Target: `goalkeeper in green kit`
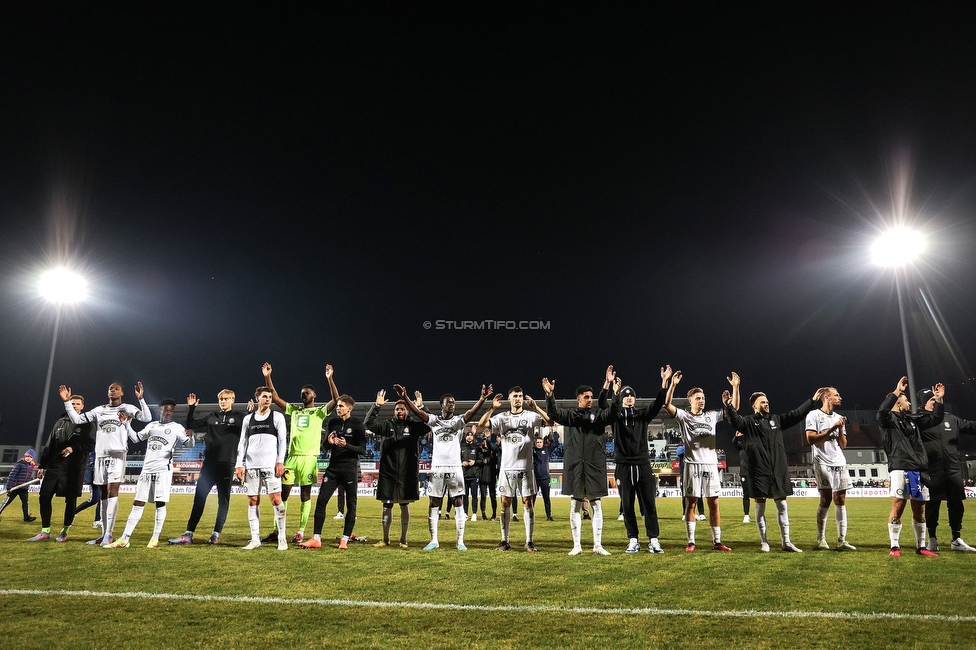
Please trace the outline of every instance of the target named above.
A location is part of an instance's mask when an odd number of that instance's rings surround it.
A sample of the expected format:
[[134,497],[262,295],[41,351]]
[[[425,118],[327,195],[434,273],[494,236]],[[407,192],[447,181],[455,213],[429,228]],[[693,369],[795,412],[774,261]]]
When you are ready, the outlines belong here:
[[[293,541],[300,544],[304,539],[304,532],[311,510],[311,489],[318,481],[317,460],[320,452],[323,423],[329,417],[339,394],[333,379],[333,367],[326,365],[325,375],[328,381],[332,398],[327,404],[318,407],[314,405],[316,394],[314,386],[307,384],[301,388],[301,406],[290,404],[281,399],[272,382],[272,366],[266,362],[262,368],[266,386],[272,390],[274,404],[284,410],[286,416],[290,416],[290,441],[284,467],[281,497],[285,507],[293,485],[299,485],[301,489],[301,507],[299,525]],[[261,542],[277,542],[278,533],[277,528]]]

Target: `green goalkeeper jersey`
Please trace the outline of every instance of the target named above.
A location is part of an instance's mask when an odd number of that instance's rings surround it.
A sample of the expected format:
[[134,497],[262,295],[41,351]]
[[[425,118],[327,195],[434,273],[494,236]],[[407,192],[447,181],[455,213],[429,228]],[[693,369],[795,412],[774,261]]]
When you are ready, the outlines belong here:
[[291,417],[291,437],[288,450],[288,456],[299,455],[318,456],[320,452],[323,423],[330,414],[325,406],[309,408],[288,404],[284,413]]

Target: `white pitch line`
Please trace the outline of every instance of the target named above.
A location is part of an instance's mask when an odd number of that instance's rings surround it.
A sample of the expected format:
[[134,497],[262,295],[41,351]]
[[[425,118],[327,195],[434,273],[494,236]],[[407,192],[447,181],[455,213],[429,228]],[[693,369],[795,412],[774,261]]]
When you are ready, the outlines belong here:
[[144,599],[252,604],[308,605],[374,608],[526,613],[557,613],[638,616],[693,616],[730,618],[804,618],[844,620],[895,620],[976,623],[976,616],[960,615],[896,613],[888,612],[842,612],[743,610],[705,610],[683,609],[572,607],[537,605],[471,605],[446,603],[369,601],[326,599],[204,595],[140,592],[101,592],[85,590],[50,590],[0,589],[0,596],[56,596],[67,597]]

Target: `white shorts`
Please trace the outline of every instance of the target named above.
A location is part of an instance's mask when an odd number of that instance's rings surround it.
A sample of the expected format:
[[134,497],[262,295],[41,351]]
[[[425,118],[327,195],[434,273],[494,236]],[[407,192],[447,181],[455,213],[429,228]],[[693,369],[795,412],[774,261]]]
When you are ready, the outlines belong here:
[[929,501],[929,487],[921,485],[918,476],[919,472],[914,472],[903,470],[892,470],[889,472],[890,484],[889,495],[894,498],[906,500],[923,501]]
[[682,478],[683,492],[684,497],[718,497],[722,494],[717,464],[684,463],[684,473]]
[[93,485],[106,485],[114,483],[122,483],[125,471],[125,454],[114,456],[102,456],[96,457],[93,475]]
[[256,496],[261,494],[262,483],[266,489],[268,494],[280,493],[282,488],[281,478],[275,477],[274,468],[255,468],[251,469],[247,469],[245,475],[245,485],[247,496]]
[[498,494],[505,497],[515,497],[519,490],[524,498],[536,495],[538,491],[533,470],[528,470],[502,469],[499,474],[497,489]]
[[832,492],[840,492],[845,491],[851,488],[851,483],[846,466],[830,466],[814,463],[814,473],[818,486],[818,490],[825,490],[829,488]]
[[429,482],[428,489],[428,496],[433,498],[452,497],[464,496],[464,485],[463,470],[461,466],[433,466],[428,473]]
[[172,477],[172,470],[163,470],[156,472],[142,472],[137,483],[134,500],[146,503],[153,502],[169,502],[170,496]]

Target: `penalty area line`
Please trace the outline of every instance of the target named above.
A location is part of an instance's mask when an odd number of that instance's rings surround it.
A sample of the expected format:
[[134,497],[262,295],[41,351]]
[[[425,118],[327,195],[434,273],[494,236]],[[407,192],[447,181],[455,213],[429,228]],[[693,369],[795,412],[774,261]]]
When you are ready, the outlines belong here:
[[236,596],[138,592],[107,592],[84,590],[0,589],[0,596],[30,596],[165,600],[245,604],[264,604],[393,609],[404,609],[518,613],[556,613],[637,616],[694,616],[724,618],[779,618],[853,620],[896,620],[942,622],[976,622],[976,616],[960,615],[897,613],[885,612],[845,612],[750,610],[706,610],[650,608],[613,608],[534,605],[479,605],[444,603],[348,600],[344,599],[292,598],[257,596]]

